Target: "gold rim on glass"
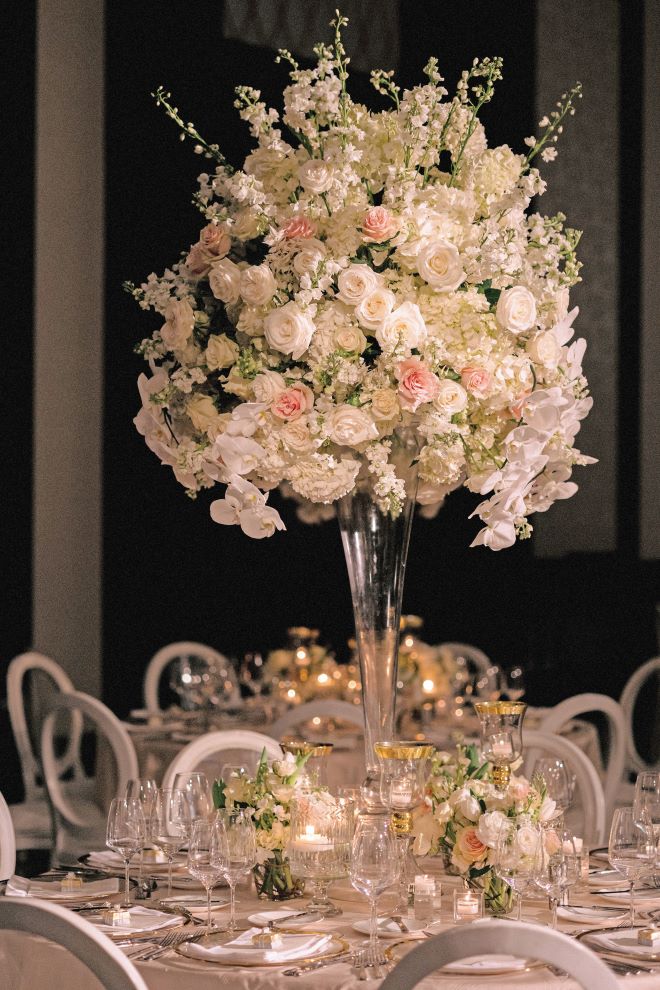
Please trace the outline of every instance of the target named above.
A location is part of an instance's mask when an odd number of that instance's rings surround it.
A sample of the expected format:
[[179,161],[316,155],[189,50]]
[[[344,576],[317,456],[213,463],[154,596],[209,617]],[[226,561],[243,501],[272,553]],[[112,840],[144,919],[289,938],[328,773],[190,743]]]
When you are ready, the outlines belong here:
[[514,701],[481,701],[473,703],[474,708],[478,715],[483,715],[488,716],[492,715],[507,716],[521,716],[525,713],[527,706],[526,702]]
[[302,740],[292,740],[279,743],[282,749],[286,752],[296,755],[312,757],[326,757],[330,755],[335,744],[326,742],[313,743]]
[[386,740],[375,742],[374,747],[375,751],[378,756],[383,759],[402,760],[420,760],[432,757],[435,751],[435,746],[429,743],[410,740]]

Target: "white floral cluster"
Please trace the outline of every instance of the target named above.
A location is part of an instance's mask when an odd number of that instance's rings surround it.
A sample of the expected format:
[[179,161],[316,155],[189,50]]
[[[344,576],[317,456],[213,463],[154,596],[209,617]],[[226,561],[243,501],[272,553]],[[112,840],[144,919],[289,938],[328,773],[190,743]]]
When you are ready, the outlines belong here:
[[400,93],[390,73],[373,73],[374,88],[393,102],[389,109],[373,112],[350,99],[338,16],[333,46],[318,45],[316,67],[301,70],[287,51],[280,55],[292,65],[282,115],[264,104],[256,90],[240,87],[236,104],[257,143],[240,170],[232,170],[215,145],[207,145],[160,89],[156,98],[216,170],[202,175],[197,200],[208,222],[182,262],[131,291],[144,308],[154,308],[163,318],[163,326],[139,346],[152,371],[138,382],[143,405],[135,423],[149,446],[191,494],[219,483],[227,485],[225,496],[211,504],[212,518],[259,539],[285,527],[266,494],[278,485],[298,499],[328,507],[359,485],[369,487],[381,510],[397,515],[409,493],[396,467],[404,430],[418,437],[418,500],[431,515],[449,492],[462,485],[485,497],[475,511],[484,524],[473,543],[501,549],[530,534],[529,515],[573,494],[572,466],[591,462],[574,447],[576,434],[591,405],[582,368],[584,341],[570,343],[577,309],[569,310],[569,287],[580,279],[574,251],[580,234],[563,226],[563,218],[527,214],[530,201],[546,187],[532,161],[535,153],[553,142],[580,89],[568,93],[527,156],[504,146],[489,149],[478,114],[501,75],[501,59],[477,61],[461,78],[456,96],[449,100],[434,59],[425,67],[426,83]]

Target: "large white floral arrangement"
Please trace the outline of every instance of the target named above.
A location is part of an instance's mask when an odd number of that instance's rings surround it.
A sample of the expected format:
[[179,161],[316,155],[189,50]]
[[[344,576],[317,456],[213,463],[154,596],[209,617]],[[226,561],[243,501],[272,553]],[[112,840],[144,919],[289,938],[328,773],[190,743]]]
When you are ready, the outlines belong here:
[[525,212],[546,185],[532,161],[553,159],[565,118],[573,113],[580,86],[563,95],[522,154],[505,145],[489,149],[479,114],[501,76],[501,59],[475,60],[450,99],[434,58],[424,67],[426,82],[402,93],[389,72],[373,71],[371,81],[390,107],[375,113],[350,99],[339,13],[332,46],[317,45],[315,68],[301,70],[288,51],[279,54],[291,67],[282,116],[249,87],[238,88],[236,106],[257,144],[238,171],[182,117],[161,88],[155,97],[215,169],[200,176],[196,201],[206,221],[198,242],[162,276],[151,275],[141,287],[126,284],[144,309],[154,309],[165,321],[139,348],[151,370],[138,381],[143,405],[135,423],[150,447],[191,495],[220,483],[228,486],[223,498],[212,503],[212,518],[259,539],[285,527],[276,510],[266,504],[269,490],[279,486],[323,508],[353,490],[361,468],[381,509],[397,515],[406,491],[391,461],[398,426],[414,423],[420,441],[418,502],[432,507],[461,484],[486,497],[474,512],[485,524],[473,541],[499,550],[530,534],[529,515],[573,494],[572,466],[590,462],[573,444],[591,404],[582,370],[585,341],[571,341],[577,308],[569,312],[569,287],[580,280],[575,251],[580,232],[564,227],[564,217]]

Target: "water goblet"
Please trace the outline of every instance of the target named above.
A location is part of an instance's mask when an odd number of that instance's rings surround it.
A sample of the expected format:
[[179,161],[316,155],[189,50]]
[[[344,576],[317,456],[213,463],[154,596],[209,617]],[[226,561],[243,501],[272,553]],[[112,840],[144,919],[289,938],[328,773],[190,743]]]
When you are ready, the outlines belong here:
[[173,788],[184,792],[190,808],[190,830],[196,821],[210,819],[214,812],[214,808],[210,783],[206,775],[200,772],[182,772],[176,774],[173,781]]
[[[149,822],[156,793],[158,789],[155,780],[147,778],[132,778],[127,781],[126,788],[124,796],[128,799],[135,799],[139,801],[142,807],[145,823]],[[138,879],[138,883],[142,882],[144,855],[144,847],[141,847],[140,853]]]
[[521,920],[523,894],[533,886],[536,860],[543,837],[541,828],[530,821],[505,820],[498,833],[495,853],[494,872],[510,887],[518,894],[517,921]]
[[349,874],[352,886],[370,899],[370,929],[369,946],[375,949],[377,945],[378,931],[377,898],[396,881],[400,867],[396,849],[396,840],[388,820],[380,817],[364,815],[358,821],[352,844]]
[[252,871],[257,862],[256,830],[250,813],[242,809],[233,808],[219,810],[216,820],[218,827],[218,840],[215,848],[214,859],[222,877],[226,880],[230,888],[230,919],[226,930],[232,935],[237,931],[246,930],[246,926],[237,924],[235,914],[235,888],[237,883]]
[[635,912],[634,891],[636,882],[643,876],[653,873],[657,853],[652,824],[647,812],[641,809],[635,811],[634,807],[629,806],[615,809],[612,820],[609,838],[608,855],[610,865],[630,881],[630,918],[631,926],[635,925]]
[[188,872],[201,883],[207,894],[207,928],[209,933],[214,926],[211,915],[211,890],[224,875],[220,865],[219,850],[222,839],[222,827],[217,820],[208,820],[198,819],[192,823],[188,847],[187,866]]
[[544,757],[537,760],[534,767],[534,774],[543,778],[548,796],[554,801],[556,806],[553,821],[559,820],[565,813],[571,805],[574,786],[572,776],[563,759],[552,757]]
[[552,827],[542,828],[541,841],[538,845],[533,877],[534,883],[549,896],[552,908],[552,928],[557,929],[557,908],[565,892],[580,881],[580,858],[574,844],[573,837],[566,831]]
[[171,896],[172,886],[172,868],[174,856],[185,844],[190,831],[190,822],[191,818],[190,807],[186,794],[183,790],[161,788],[157,791],[151,815],[149,832],[151,841],[161,849],[167,857],[168,865],[168,896]]
[[131,858],[142,848],[145,840],[145,821],[141,804],[139,800],[131,798],[114,798],[111,803],[107,819],[106,836],[106,845],[120,856],[124,860],[125,874],[125,883],[124,900],[120,906],[130,908],[130,889],[129,866]]
[[636,781],[633,806],[635,817],[641,819],[645,812],[650,820],[656,842],[660,839],[660,772],[654,771],[645,771],[638,774]]

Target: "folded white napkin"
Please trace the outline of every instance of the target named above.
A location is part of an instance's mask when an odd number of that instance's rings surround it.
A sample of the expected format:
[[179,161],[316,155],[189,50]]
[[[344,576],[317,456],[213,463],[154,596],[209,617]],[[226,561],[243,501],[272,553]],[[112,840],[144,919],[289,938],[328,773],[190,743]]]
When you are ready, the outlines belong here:
[[587,944],[597,944],[600,948],[610,951],[627,954],[632,952],[638,955],[647,955],[653,957],[658,955],[658,946],[646,946],[637,942],[637,929],[619,929],[608,932],[596,933],[589,935]]
[[70,898],[75,900],[88,898],[92,896],[108,896],[117,893],[119,889],[119,878],[110,878],[84,883],[72,891],[62,891],[61,881],[54,881],[48,882],[28,879],[15,875],[9,879],[5,892],[6,896],[25,897],[35,897],[43,899],[55,899]]
[[507,955],[501,955],[489,955],[469,957],[462,961],[449,964],[442,968],[446,971],[463,970],[467,967],[476,971],[484,969],[493,971],[498,970],[512,971],[513,969],[518,970],[524,970],[529,964],[529,960]]
[[177,919],[174,915],[139,906],[130,908],[131,924],[126,926],[116,926],[106,925],[95,919],[94,915],[88,915],[87,919],[92,922],[99,931],[107,933],[120,934],[131,934],[137,932],[157,930],[164,927],[171,927],[184,919]]
[[[99,850],[88,853],[87,864],[92,867],[97,866],[106,869],[124,869],[124,861],[117,853],[111,850]],[[144,871],[151,871],[156,870],[163,871],[168,871],[168,866],[167,862],[156,862],[149,859],[145,859],[144,864]],[[185,862],[186,857],[180,854],[175,854],[173,862],[174,871]],[[139,855],[136,855],[130,863],[133,869],[139,861]]]
[[243,933],[231,942],[221,945],[208,947],[197,943],[186,943],[181,947],[185,954],[191,958],[208,959],[229,964],[261,965],[281,962],[282,964],[318,954],[330,943],[332,936],[303,934],[297,935],[282,934],[283,945],[278,949],[265,949],[257,947],[252,941],[252,936],[261,932],[256,926]]

